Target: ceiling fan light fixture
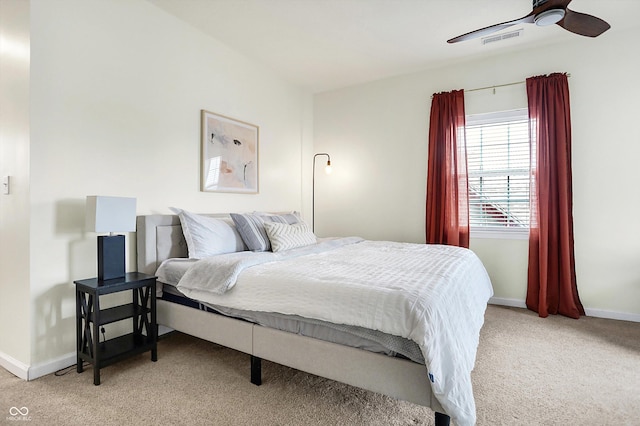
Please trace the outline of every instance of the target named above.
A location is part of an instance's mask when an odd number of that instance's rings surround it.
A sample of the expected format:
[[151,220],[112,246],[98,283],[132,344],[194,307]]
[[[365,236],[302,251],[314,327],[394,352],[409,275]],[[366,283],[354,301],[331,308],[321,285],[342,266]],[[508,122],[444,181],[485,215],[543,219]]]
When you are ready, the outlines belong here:
[[563,19],[565,15],[565,9],[551,9],[546,11],[542,12],[535,16],[534,23],[538,26],[546,26],[550,25],[555,24]]
[[533,10],[527,15],[521,18],[496,24],[475,30],[453,38],[446,41],[449,43],[454,43],[488,35],[518,24],[525,23],[529,24],[534,23],[538,26],[548,26],[556,24],[565,30],[583,36],[592,37],[596,37],[608,30],[611,26],[605,21],[597,17],[583,13],[576,12],[566,7],[572,0],[533,0]]

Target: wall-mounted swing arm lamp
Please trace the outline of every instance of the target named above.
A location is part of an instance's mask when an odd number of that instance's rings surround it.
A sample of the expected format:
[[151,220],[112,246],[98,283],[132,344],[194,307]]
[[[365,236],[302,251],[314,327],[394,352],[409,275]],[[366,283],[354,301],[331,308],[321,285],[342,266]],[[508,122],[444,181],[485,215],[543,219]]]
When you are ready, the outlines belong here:
[[331,162],[330,157],[328,153],[318,153],[314,155],[313,160],[312,183],[312,231],[314,231],[315,227],[315,172],[316,158],[319,156],[327,156],[327,161],[325,169],[326,174],[331,174]]

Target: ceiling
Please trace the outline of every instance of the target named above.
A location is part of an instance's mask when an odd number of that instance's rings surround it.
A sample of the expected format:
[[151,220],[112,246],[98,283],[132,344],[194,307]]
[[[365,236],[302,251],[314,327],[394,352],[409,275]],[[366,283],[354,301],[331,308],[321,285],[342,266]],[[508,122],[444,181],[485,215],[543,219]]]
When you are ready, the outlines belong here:
[[[520,24],[502,32],[523,28],[521,37],[482,46],[480,39],[453,44],[445,43],[448,39],[476,29],[522,17],[531,12],[532,0],[164,0],[147,0],[152,4],[181,19],[248,57],[266,65],[294,84],[319,92],[442,66],[480,56],[492,55],[549,44],[562,43],[584,37],[573,34],[557,26],[540,27],[530,24]],[[640,26],[640,0],[574,0],[568,8],[596,16],[608,22],[612,28],[597,39],[603,39],[614,33]]]

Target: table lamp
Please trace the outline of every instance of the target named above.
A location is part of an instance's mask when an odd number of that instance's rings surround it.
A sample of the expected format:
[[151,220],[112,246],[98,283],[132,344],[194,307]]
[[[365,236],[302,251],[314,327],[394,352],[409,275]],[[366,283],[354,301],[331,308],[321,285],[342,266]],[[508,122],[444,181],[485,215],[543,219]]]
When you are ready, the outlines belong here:
[[86,225],[88,231],[100,233],[109,233],[109,235],[98,236],[97,245],[98,280],[102,281],[125,277],[125,235],[114,235],[115,232],[131,232],[136,230],[136,199],[124,197],[94,196],[86,196]]

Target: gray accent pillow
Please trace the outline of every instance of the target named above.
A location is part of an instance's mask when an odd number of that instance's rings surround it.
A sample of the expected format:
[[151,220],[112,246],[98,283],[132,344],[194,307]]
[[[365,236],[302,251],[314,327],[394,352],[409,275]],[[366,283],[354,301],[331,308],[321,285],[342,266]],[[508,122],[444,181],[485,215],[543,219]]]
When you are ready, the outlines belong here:
[[244,214],[234,213],[229,214],[236,226],[236,228],[249,250],[258,252],[271,250],[271,246],[269,238],[264,227],[264,222],[273,222],[287,224],[294,224],[300,222],[300,218],[295,214],[279,214],[281,215],[269,214],[245,213]]

